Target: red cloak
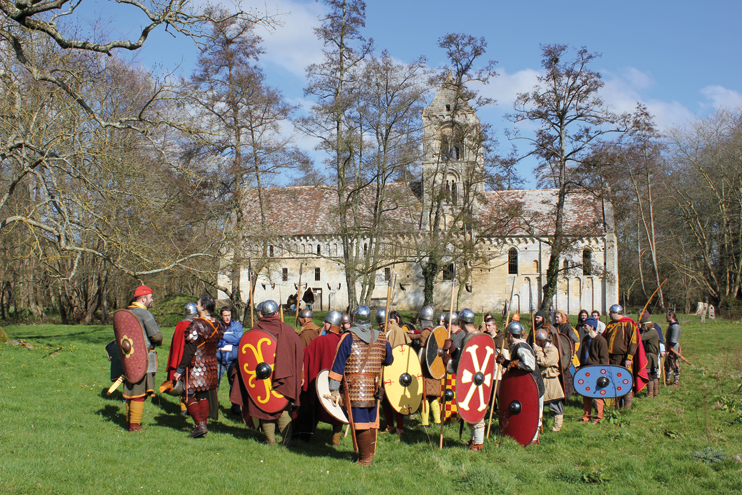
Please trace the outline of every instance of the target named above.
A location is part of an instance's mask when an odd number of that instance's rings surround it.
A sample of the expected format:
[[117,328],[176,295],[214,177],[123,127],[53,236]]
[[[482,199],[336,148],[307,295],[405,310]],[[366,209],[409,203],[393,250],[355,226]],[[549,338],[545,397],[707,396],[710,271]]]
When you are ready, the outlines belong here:
[[191,320],[182,320],[176,325],[171,344],[166,368],[168,380],[172,380],[174,374],[182,358],[185,343],[184,338],[184,332],[192,322]]
[[634,394],[638,393],[646,386],[649,381],[647,368],[648,360],[647,360],[642,340],[638,330],[638,325],[630,318],[625,316],[618,321],[621,322],[631,322],[636,336],[637,344],[637,351],[632,362],[633,364],[633,368],[632,373],[634,377]]

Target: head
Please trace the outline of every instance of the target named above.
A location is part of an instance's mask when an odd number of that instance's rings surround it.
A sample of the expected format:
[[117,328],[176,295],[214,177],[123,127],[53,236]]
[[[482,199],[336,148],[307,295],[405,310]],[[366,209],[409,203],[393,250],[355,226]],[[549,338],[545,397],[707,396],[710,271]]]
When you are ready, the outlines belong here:
[[597,334],[598,320],[593,317],[589,317],[582,323],[587,330],[591,338],[594,338]]
[[231,307],[227,306],[221,307],[220,314],[221,319],[227,326],[231,323],[232,319],[232,314]]
[[517,313],[515,314],[513,314],[511,320],[514,321],[520,321],[521,319],[520,315]]
[[597,320],[600,320],[601,315],[600,311],[594,310],[593,310],[591,314],[591,316]]
[[386,325],[387,320],[386,315],[386,310],[382,308],[377,311],[375,315],[375,319],[376,323],[379,328],[384,328]]
[[433,327],[433,321],[435,317],[435,312],[433,307],[428,305],[424,305],[420,312],[418,316],[418,320],[422,328],[429,327]]
[[549,333],[546,329],[538,329],[535,334],[535,341],[538,346],[542,347],[546,345],[546,343],[551,341],[550,331]]
[[207,294],[203,294],[199,299],[197,305],[198,310],[200,315],[206,314],[207,315],[213,315],[215,308],[215,301],[213,297]]
[[323,323],[323,328],[326,333],[339,333],[342,322],[342,315],[339,311],[333,310],[327,313],[327,315]]
[[618,304],[613,304],[609,309],[609,315],[612,321],[619,321],[623,316],[624,311],[622,307]]
[[671,310],[668,310],[666,314],[666,320],[669,324],[670,323],[677,321],[676,315],[675,311]]
[[355,310],[353,319],[354,323],[359,324],[370,324],[371,320],[371,311],[369,307],[364,305],[359,305]]
[[138,287],[135,291],[134,296],[135,301],[139,303],[144,305],[146,308],[150,308],[153,304],[153,290],[147,286],[143,285]]
[[450,324],[455,327],[458,327],[459,323],[459,316],[457,312],[454,311],[450,313],[446,313],[444,317],[444,323],[447,327]]
[[546,320],[546,313],[543,311],[539,311],[535,314],[534,319],[535,325],[538,327],[543,326]]
[[459,322],[465,324],[469,324],[473,325],[475,321],[475,315],[473,311],[468,308],[464,308],[459,314]]
[[588,317],[589,316],[587,311],[583,309],[579,312],[578,316],[578,320],[580,323],[584,323],[584,322]]
[[341,324],[341,328],[344,330],[348,330],[352,325],[352,320],[351,316],[347,313],[342,313]]
[[511,342],[514,340],[522,339],[525,333],[525,329],[520,322],[512,322],[507,326],[506,330],[508,337],[508,341]]
[[397,311],[390,311],[389,316],[389,321],[394,321],[399,325],[401,325],[402,321],[400,313]]
[[568,323],[568,319],[566,315],[563,311],[559,310],[555,312],[555,321],[556,325],[561,325],[567,323]]
[[198,314],[198,310],[195,303],[191,302],[189,302],[185,304],[185,314],[188,315],[196,315]]
[[487,313],[484,318],[486,329],[487,332],[494,336],[497,332],[497,325],[496,321],[494,317],[491,313]]
[[258,303],[255,309],[257,313],[257,317],[258,321],[261,319],[262,315],[261,311],[263,303],[261,302],[262,303]]
[[259,312],[262,317],[266,317],[274,315],[278,312],[279,308],[276,302],[272,300],[267,300],[263,302],[262,301]]
[[313,312],[310,308],[305,308],[300,311],[298,317],[299,321],[302,326],[312,321],[313,317]]

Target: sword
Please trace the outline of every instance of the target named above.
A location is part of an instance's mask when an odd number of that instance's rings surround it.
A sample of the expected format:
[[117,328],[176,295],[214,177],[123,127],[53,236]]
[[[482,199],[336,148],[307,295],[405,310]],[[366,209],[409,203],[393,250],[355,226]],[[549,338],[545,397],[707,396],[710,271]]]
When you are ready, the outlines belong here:
[[683,361],[692,366],[694,366],[691,362],[686,359],[683,355],[674,349],[672,347],[668,346],[668,349],[682,359]]
[[111,395],[113,391],[114,391],[123,383],[124,379],[124,375],[121,375],[112,385],[107,391],[107,395]]
[[[452,265],[453,271],[452,277],[451,294],[451,298],[449,316],[448,335],[448,339],[450,339],[451,335],[452,318],[451,315],[453,311],[454,302],[455,298],[455,290],[454,292],[456,277],[456,267],[455,262]],[[441,426],[439,444],[439,449],[442,449],[443,445],[443,437],[445,421],[442,417],[441,422]],[[446,401],[445,394],[445,385],[444,388],[443,394],[442,413],[445,418],[445,405]],[[448,367],[446,364],[445,370],[446,372],[444,376],[444,385],[447,377],[448,372],[447,371]]]

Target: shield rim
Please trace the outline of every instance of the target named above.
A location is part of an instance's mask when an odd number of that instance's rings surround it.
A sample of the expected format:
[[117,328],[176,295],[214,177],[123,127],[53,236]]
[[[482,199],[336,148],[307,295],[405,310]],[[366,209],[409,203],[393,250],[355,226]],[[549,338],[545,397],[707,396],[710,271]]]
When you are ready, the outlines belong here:
[[[472,345],[480,345],[476,343],[482,340],[493,350],[486,367],[491,370],[490,372],[492,377],[489,388],[484,394],[484,404],[489,404],[490,399],[495,380],[495,361],[496,351],[493,339],[488,334],[480,333],[481,334],[472,335],[467,338],[461,350],[459,362],[456,370],[457,382],[457,390],[455,395],[455,399],[459,416],[465,421],[470,424],[475,424],[482,420],[487,412],[487,406],[481,413],[481,417],[474,419],[474,417],[466,417],[472,409],[467,410],[462,408],[459,399],[467,394],[461,394],[465,385],[476,386],[472,383],[463,384],[461,381],[462,373],[464,369],[465,358],[471,360],[470,355],[466,353],[467,348]],[[470,388],[466,388],[467,392]]]
[[[436,326],[431,332],[426,342],[424,355],[426,368],[432,378],[438,380],[443,378],[446,374],[446,368],[443,362],[442,356],[438,356],[438,351],[448,337],[448,331],[442,326]],[[438,373],[434,372],[433,367],[442,369],[442,373]],[[429,356],[432,354],[436,356],[430,364]],[[438,340],[442,337],[442,342]],[[440,328],[441,332],[437,332]]]
[[[608,365],[584,365],[577,369],[577,371],[573,377],[573,385],[576,393],[588,398],[603,398],[607,399],[612,398],[618,398],[623,397],[633,390],[634,380],[632,371],[620,365]],[[590,368],[607,368],[609,369],[614,368],[619,369],[627,373],[631,381],[627,388],[626,392],[620,395],[616,389],[615,382],[611,380],[611,386],[614,392],[614,395],[583,395],[577,387],[577,381],[584,369],[586,371]],[[583,389],[581,385],[579,389]]]
[[349,422],[344,409],[339,405],[335,406],[331,400],[323,396],[330,393],[329,384],[329,376],[330,370],[325,369],[320,371],[315,380],[315,390],[320,403],[323,408],[330,416],[344,424],[348,424]]
[[265,404],[277,403],[274,407],[268,407],[261,405],[257,397],[253,396],[257,393],[254,387],[249,386],[250,381],[244,368],[246,363],[242,362],[244,354],[242,351],[244,339],[248,338],[248,336],[253,337],[257,334],[262,334],[256,339],[268,338],[272,343],[277,344],[275,337],[269,333],[259,329],[254,329],[245,332],[240,340],[238,354],[239,371],[247,392],[254,405],[264,412],[270,414],[278,412],[286,408],[288,401],[284,396],[277,392],[274,392],[272,383],[273,371],[275,364],[275,351],[270,357],[270,359],[266,359],[267,356],[263,356],[265,362],[271,365],[271,374],[269,378],[263,379],[256,379],[256,381],[263,382],[269,381],[268,388],[270,394],[275,394],[281,397],[272,397]]
[[[417,354],[411,346],[405,344],[393,347],[392,352],[394,358],[392,364],[384,369],[384,389],[388,399],[394,410],[400,414],[407,416],[416,413],[419,409],[422,403],[424,388],[424,384],[422,372],[422,367],[419,361]],[[417,378],[418,386],[417,388],[419,392],[415,397],[410,397],[411,402],[415,407],[409,406],[405,408],[407,412],[403,412],[397,403],[393,402],[390,390],[393,390],[392,384],[394,383],[395,378],[388,378],[392,381],[387,386],[387,373],[394,369],[396,363],[398,362],[396,354],[402,352],[401,348],[406,348],[409,355],[414,355],[417,360],[417,368],[419,371],[419,376],[410,373],[413,379]],[[408,366],[404,369],[409,373],[409,364],[412,359],[407,359]],[[396,381],[400,378],[396,376]]]
[[[539,401],[538,390],[538,386],[530,372],[518,369],[512,369],[505,373],[500,384],[500,397],[498,403],[498,416],[500,427],[500,434],[512,438],[518,443],[523,446],[527,446],[533,438],[538,430],[539,416],[538,405]],[[526,432],[522,439],[517,438],[512,434],[508,434],[507,428],[508,408],[504,403],[507,397],[503,400],[503,390],[506,390],[505,382],[513,377],[527,376],[531,379],[527,382],[532,385],[531,389],[532,395],[531,399],[535,398],[535,404],[536,408],[535,412],[530,419],[533,423],[532,428],[529,429],[530,433]],[[521,388],[520,393],[524,393]]]
[[[140,320],[133,312],[125,308],[114,311],[113,318],[113,327],[121,365],[125,379],[131,383],[137,383],[145,377],[148,368],[149,360],[146,335]],[[122,349],[122,342],[125,336],[132,342],[132,345],[135,352],[139,346],[142,348],[142,357],[136,365],[130,365],[137,369],[131,369],[126,364],[131,356],[126,357]],[[117,316],[126,314],[136,323],[141,333],[135,332],[133,337],[123,333],[123,330],[117,330]],[[136,336],[141,334],[141,340]]]

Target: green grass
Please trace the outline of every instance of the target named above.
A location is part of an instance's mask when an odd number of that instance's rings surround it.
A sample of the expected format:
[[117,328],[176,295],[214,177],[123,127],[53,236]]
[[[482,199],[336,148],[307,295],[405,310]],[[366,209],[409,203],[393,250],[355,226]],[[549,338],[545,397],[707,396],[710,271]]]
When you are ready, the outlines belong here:
[[[567,493],[742,493],[742,466],[733,457],[742,454],[742,325],[725,322],[699,324],[696,317],[682,317],[684,354],[697,366],[683,366],[680,389],[663,388],[657,400],[647,400],[641,392],[633,411],[617,416],[613,422],[596,426],[576,423],[582,412],[581,398],[574,396],[565,409],[565,426],[560,434],[551,434],[549,417],[541,445],[525,448],[493,434],[480,454],[470,453],[458,437],[458,427],[446,427],[444,450],[437,449],[437,431],[429,436],[419,428],[417,416],[408,417],[408,431],[401,437],[380,435],[375,465],[365,469],[355,465],[350,437],[336,450],[327,445],[332,432],[321,424],[312,445],[297,444],[291,448],[262,445],[262,436],[228,414],[227,386],[220,389],[221,419],[210,423],[210,433],[204,439],[188,439],[191,422],[180,416],[176,398],[160,395],[146,402],[143,425],[148,431],[132,435],[125,431],[125,411],[119,391],[108,397],[109,367],[103,346],[113,338],[110,326],[5,326],[9,338],[29,342],[34,350],[0,343],[0,493],[161,493],[165,494],[310,493],[322,494],[417,493],[445,494],[462,493],[544,494]],[[167,357],[167,345],[159,351],[161,370]],[[165,328],[165,340],[169,344],[173,328]]]

